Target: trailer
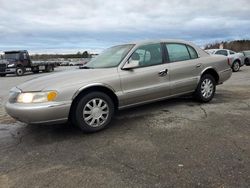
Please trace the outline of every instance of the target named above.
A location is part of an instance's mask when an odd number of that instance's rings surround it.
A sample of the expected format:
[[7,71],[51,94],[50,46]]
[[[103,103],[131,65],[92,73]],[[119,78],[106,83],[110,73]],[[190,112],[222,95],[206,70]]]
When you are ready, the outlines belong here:
[[8,51],[4,52],[3,59],[0,60],[0,76],[3,77],[7,75],[8,74],[15,74],[18,76],[22,76],[26,72],[28,72],[39,73],[40,71],[45,72],[50,72],[54,71],[54,67],[56,67],[56,63],[55,62],[43,61],[31,61],[29,54],[27,50],[19,50],[17,51]]

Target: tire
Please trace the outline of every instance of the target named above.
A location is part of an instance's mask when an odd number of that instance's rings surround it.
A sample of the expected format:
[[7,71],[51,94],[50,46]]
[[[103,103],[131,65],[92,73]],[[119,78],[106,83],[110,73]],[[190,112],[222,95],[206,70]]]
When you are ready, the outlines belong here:
[[246,66],[250,66],[250,62],[248,58],[245,59],[245,64]]
[[240,62],[239,61],[235,61],[232,66],[233,73],[234,72],[238,72],[240,69]]
[[73,108],[72,112],[71,117],[73,124],[78,126],[83,132],[90,133],[99,131],[105,128],[107,128],[111,121],[114,114],[114,104],[112,100],[109,96],[104,93],[100,92],[92,92],[78,98]]
[[16,70],[16,74],[17,76],[21,76],[24,75],[24,71],[25,72],[23,67],[17,67]]
[[213,76],[209,74],[206,74],[202,76],[196,90],[194,94],[195,99],[201,102],[205,103],[211,101],[213,99],[216,89],[216,84],[215,80]]
[[0,74],[0,77],[5,77],[7,75],[4,73],[2,74]]
[[53,66],[49,65],[47,65],[45,71],[46,72],[52,72],[54,70]]
[[33,72],[35,74],[39,73],[39,68],[37,67],[33,67],[32,73]]

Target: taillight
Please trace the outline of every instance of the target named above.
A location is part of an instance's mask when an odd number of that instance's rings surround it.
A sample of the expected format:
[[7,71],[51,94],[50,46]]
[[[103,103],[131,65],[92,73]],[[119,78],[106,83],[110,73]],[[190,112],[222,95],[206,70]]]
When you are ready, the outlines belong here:
[[231,59],[227,58],[228,65],[230,66],[230,60]]

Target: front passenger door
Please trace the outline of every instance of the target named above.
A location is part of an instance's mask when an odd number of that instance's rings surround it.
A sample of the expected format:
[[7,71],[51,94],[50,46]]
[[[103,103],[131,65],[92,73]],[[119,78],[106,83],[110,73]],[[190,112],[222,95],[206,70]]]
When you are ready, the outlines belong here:
[[[123,92],[122,96],[120,97],[121,101],[121,106],[128,106],[134,104],[142,103],[148,101],[150,101],[168,96],[170,93],[170,87],[168,71],[168,64],[163,62],[163,51],[162,46],[159,42],[155,44],[150,44],[141,46],[136,49],[130,58],[131,60],[136,59],[139,61],[139,66],[132,69],[126,70],[120,70],[119,73],[121,81],[121,85]],[[129,60],[127,63],[131,62]]]
[[28,67],[29,63],[28,57],[26,52],[21,52],[20,55],[22,63],[22,65],[26,67],[27,65]]

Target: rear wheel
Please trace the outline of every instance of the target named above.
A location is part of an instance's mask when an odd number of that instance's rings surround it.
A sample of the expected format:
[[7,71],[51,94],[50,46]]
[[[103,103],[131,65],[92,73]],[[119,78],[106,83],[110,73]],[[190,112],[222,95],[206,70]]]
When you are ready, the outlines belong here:
[[72,113],[72,117],[73,123],[79,127],[79,128],[85,132],[95,132],[103,129],[107,127],[110,123],[114,114],[114,104],[112,100],[109,96],[104,93],[100,92],[92,92],[83,96],[77,100],[76,104],[73,109]]
[[45,69],[45,72],[52,72],[54,69],[54,67],[50,65],[47,65]]
[[16,70],[16,75],[18,76],[22,76],[24,73],[25,72],[23,67],[17,67]]
[[240,69],[240,65],[239,61],[235,61],[232,66],[233,73],[234,72],[238,72]]
[[5,77],[7,75],[3,73],[4,74],[0,74],[0,77]]
[[216,83],[214,77],[209,74],[206,74],[202,76],[195,92],[194,95],[197,100],[201,102],[207,102],[211,101],[214,96],[216,88]]
[[33,67],[32,72],[36,74],[37,73],[39,73],[39,68],[37,67]]

